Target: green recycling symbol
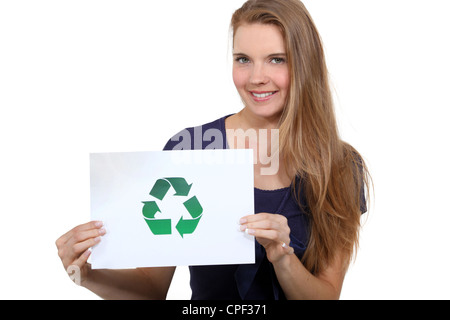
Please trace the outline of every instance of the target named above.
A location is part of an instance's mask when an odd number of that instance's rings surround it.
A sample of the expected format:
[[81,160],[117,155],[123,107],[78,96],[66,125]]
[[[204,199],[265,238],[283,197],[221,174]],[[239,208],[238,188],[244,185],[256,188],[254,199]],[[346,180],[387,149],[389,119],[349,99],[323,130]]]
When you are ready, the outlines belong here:
[[[192,184],[189,185],[183,177],[173,177],[171,178],[162,178],[157,180],[153,186],[149,194],[158,200],[162,201],[171,187],[175,190],[174,196],[188,197]],[[171,219],[155,219],[156,212],[162,212],[155,201],[141,201],[144,205],[142,211],[143,216],[149,228],[154,235],[167,235],[172,234],[172,223]],[[183,239],[183,234],[192,234],[195,230],[202,216],[203,209],[195,195],[183,202],[184,206],[192,218],[193,219],[183,219],[182,215],[177,223],[176,228]]]

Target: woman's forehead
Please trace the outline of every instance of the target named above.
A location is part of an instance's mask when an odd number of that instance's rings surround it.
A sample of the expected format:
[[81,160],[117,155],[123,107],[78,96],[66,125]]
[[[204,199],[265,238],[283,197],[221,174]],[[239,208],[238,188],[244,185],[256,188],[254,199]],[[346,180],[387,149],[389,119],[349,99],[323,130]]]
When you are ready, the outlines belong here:
[[247,54],[256,53],[265,53],[269,54],[278,53],[285,53],[285,46],[283,37],[278,27],[272,24],[267,24],[254,23],[250,24],[244,24],[238,27],[235,33],[233,41],[233,53],[243,53]]

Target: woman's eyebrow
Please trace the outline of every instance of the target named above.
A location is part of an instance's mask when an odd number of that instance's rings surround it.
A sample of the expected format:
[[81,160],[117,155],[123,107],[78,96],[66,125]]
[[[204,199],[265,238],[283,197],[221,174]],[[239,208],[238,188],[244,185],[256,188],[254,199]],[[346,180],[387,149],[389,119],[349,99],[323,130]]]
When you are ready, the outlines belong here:
[[269,57],[280,56],[286,56],[286,53],[280,53],[282,52],[278,53],[274,53],[267,56]]
[[[281,53],[276,53],[270,54],[266,57],[282,56],[286,56],[286,53],[280,52]],[[238,52],[239,53],[233,53],[233,56],[248,56],[247,54]]]

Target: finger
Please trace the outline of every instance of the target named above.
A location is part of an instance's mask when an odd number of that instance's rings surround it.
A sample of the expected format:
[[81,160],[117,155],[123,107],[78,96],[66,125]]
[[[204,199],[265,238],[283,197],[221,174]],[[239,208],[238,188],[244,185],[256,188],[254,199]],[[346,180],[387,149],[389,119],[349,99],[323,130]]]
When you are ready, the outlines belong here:
[[74,233],[91,229],[98,229],[102,227],[103,226],[103,222],[93,220],[95,221],[91,221],[84,224],[79,225],[76,227],[72,229],[63,235],[56,241],[56,245],[59,246],[63,245],[73,237]]
[[80,268],[81,269],[87,261],[91,253],[91,251],[90,249],[86,249],[75,261],[73,261],[72,265],[74,265]]
[[97,244],[101,241],[101,237],[99,235],[98,237],[92,238],[90,238],[82,242],[76,243],[73,247],[73,249],[72,249],[75,256],[79,256],[81,254],[86,250],[91,247],[92,247]]
[[240,224],[244,224],[261,221],[264,220],[268,220],[278,222],[279,224],[283,224],[286,223],[287,225],[287,218],[284,216],[279,214],[267,213],[263,212],[258,214],[250,215],[246,216],[240,219]]
[[273,216],[276,214],[272,214],[261,212],[263,213],[254,214],[242,217],[239,222],[241,223],[239,224],[246,224],[244,223],[254,222],[272,218],[269,216]]
[[73,229],[76,232],[80,232],[92,229],[98,229],[104,226],[103,222],[101,221],[94,220],[78,226]]
[[256,217],[246,220],[246,222],[240,225],[240,230],[244,232],[247,228],[250,229],[273,229],[288,234],[290,233],[290,227],[289,229],[287,218],[284,216],[276,214],[262,213]]
[[270,229],[246,229],[245,231],[247,234],[255,236],[257,238],[261,238],[269,240],[274,241],[280,242],[280,244],[284,243],[288,244],[290,243],[290,239],[288,234],[283,233],[278,230]]
[[72,243],[74,244],[85,241],[91,238],[95,238],[103,235],[106,234],[106,230],[103,226],[99,229],[92,229],[84,231],[81,231],[74,233]]
[[252,235],[258,238],[262,238],[274,241],[279,241],[279,232],[275,230],[269,229],[271,230],[259,229],[246,229],[245,232],[250,235]]
[[255,222],[251,222],[241,225],[240,228],[241,231],[245,231],[247,229],[260,229],[271,230],[269,229],[277,230],[281,230],[280,225],[278,222],[271,220],[266,219],[264,220],[257,221]]

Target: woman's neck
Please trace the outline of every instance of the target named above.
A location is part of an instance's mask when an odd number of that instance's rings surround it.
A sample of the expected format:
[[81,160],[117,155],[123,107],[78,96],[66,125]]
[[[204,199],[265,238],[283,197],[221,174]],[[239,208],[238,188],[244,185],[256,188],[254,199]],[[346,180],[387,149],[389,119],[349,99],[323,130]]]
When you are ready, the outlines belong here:
[[246,108],[243,108],[240,112],[236,114],[236,121],[238,125],[241,129],[246,130],[251,128],[256,130],[259,129],[274,129],[278,128],[279,118],[280,120],[280,115],[276,115],[270,118],[258,116],[252,113]]

